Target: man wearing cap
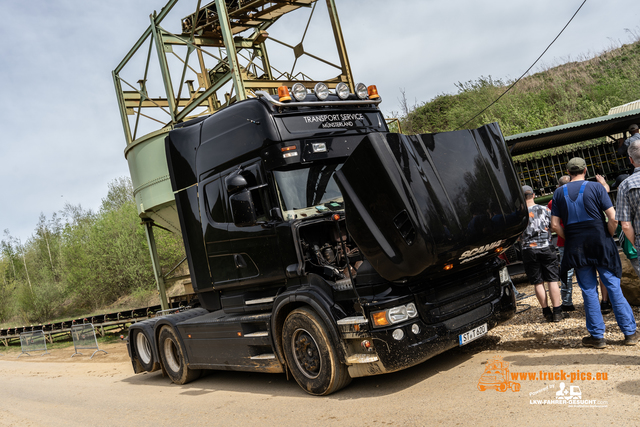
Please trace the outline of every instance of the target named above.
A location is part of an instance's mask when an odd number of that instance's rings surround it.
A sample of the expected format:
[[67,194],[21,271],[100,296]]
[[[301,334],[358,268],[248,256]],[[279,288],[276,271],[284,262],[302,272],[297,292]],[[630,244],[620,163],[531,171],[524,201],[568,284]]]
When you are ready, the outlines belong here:
[[619,145],[618,154],[623,155],[627,155],[629,146],[633,141],[640,140],[640,129],[637,124],[633,124],[628,128],[629,134],[630,132],[630,137],[626,139],[622,138],[618,139]]
[[[550,245],[551,240],[550,223],[550,211],[546,206],[538,205],[534,202],[534,192],[530,186],[526,185],[522,187],[529,213],[529,223],[522,235],[522,255],[524,268],[530,283],[534,285],[535,294],[542,308],[543,316],[550,322],[559,322],[563,319],[561,306],[562,302],[558,285],[559,271],[558,259],[554,249]],[[553,312],[549,306],[544,282],[548,283],[549,294],[553,307]]]
[[[600,308],[597,290],[599,276],[607,289],[617,323],[625,337],[624,345],[635,345],[638,341],[635,319],[631,308],[620,288],[621,265],[617,247],[612,237],[617,226],[615,210],[604,187],[598,183],[585,181],[587,170],[585,160],[576,156],[567,162],[567,168],[572,181],[554,191],[551,218],[551,227],[561,237],[565,238],[565,251],[561,266],[561,275],[565,275],[569,268],[574,268],[574,274],[582,291],[586,316],[586,326],[590,335],[581,339],[584,347],[605,348],[607,344],[604,338],[605,326]],[[564,224],[564,229],[560,224],[561,220]]]

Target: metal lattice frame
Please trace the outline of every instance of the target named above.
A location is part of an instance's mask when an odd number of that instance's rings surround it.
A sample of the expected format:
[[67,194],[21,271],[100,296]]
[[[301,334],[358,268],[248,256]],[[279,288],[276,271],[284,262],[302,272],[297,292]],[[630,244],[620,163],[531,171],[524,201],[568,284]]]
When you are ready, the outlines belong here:
[[[259,89],[274,94],[282,84],[290,86],[295,82],[304,81],[310,88],[320,80],[333,89],[340,82],[346,82],[354,93],[354,84],[334,0],[325,0],[340,64],[336,64],[305,50],[303,44],[317,5],[317,0],[216,0],[204,6],[198,1],[194,13],[182,19],[182,34],[174,34],[164,29],[160,24],[179,0],[170,0],[160,12],[152,15],[149,27],[113,72],[113,77],[126,140],[129,145],[138,138],[141,121],[152,121],[157,129],[169,127],[193,117],[209,114],[231,103],[253,96]],[[281,16],[300,9],[310,10],[307,25],[299,43],[293,46],[270,36],[267,31]],[[302,71],[296,71],[297,60],[304,55],[337,70],[336,76],[319,80]],[[279,70],[272,66],[267,51],[267,42],[276,43],[291,50],[295,58],[289,71]],[[136,82],[126,80],[121,75],[124,68],[146,44],[146,59],[143,73]],[[152,95],[149,87],[150,69],[154,49],[158,64],[164,93]],[[182,57],[174,51],[174,47],[181,47]],[[172,73],[181,77],[175,83],[172,79]],[[179,65],[170,67],[170,60]]]

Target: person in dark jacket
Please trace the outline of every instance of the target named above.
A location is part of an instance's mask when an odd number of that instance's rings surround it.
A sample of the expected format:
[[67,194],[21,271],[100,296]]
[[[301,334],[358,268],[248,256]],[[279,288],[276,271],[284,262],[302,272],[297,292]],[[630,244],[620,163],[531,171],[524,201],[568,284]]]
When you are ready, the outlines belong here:
[[[551,227],[557,234],[565,239],[565,251],[561,266],[561,276],[565,275],[569,268],[574,268],[575,276],[582,291],[586,316],[586,326],[590,335],[581,339],[584,347],[604,348],[607,344],[604,338],[605,326],[600,308],[597,290],[599,276],[607,289],[617,323],[625,337],[625,345],[635,345],[638,341],[635,319],[631,308],[620,288],[621,265],[617,247],[612,237],[617,227],[613,205],[604,187],[598,183],[589,182],[585,180],[587,169],[585,160],[577,156],[567,162],[567,168],[572,180],[554,192],[551,216]],[[564,224],[564,229],[560,224],[561,220]]]

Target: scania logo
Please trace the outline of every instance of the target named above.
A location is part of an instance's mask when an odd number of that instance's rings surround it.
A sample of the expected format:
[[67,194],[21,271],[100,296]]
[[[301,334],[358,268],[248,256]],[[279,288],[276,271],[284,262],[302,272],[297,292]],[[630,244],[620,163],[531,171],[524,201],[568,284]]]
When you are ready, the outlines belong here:
[[482,246],[466,251],[460,256],[461,264],[481,257],[487,254],[489,251],[498,247],[506,240],[500,240],[495,242]]

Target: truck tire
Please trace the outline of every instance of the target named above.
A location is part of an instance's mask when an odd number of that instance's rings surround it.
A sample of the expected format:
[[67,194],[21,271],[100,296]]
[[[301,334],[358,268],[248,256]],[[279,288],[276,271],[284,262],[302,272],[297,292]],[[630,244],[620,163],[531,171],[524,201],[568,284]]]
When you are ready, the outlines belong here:
[[288,366],[297,383],[308,393],[314,395],[327,395],[339,390],[349,384],[351,380],[346,365],[340,362],[337,351],[332,344],[325,324],[313,310],[305,307],[296,309],[289,314],[285,320],[283,328],[283,347]]
[[134,331],[132,335],[135,351],[138,361],[144,370],[151,373],[155,362],[150,341],[145,331],[139,329]]
[[174,383],[182,385],[197,379],[201,375],[201,370],[191,369],[187,366],[186,362],[185,351],[180,342],[174,330],[168,326],[163,326],[159,335],[159,352],[163,365],[168,376]]

